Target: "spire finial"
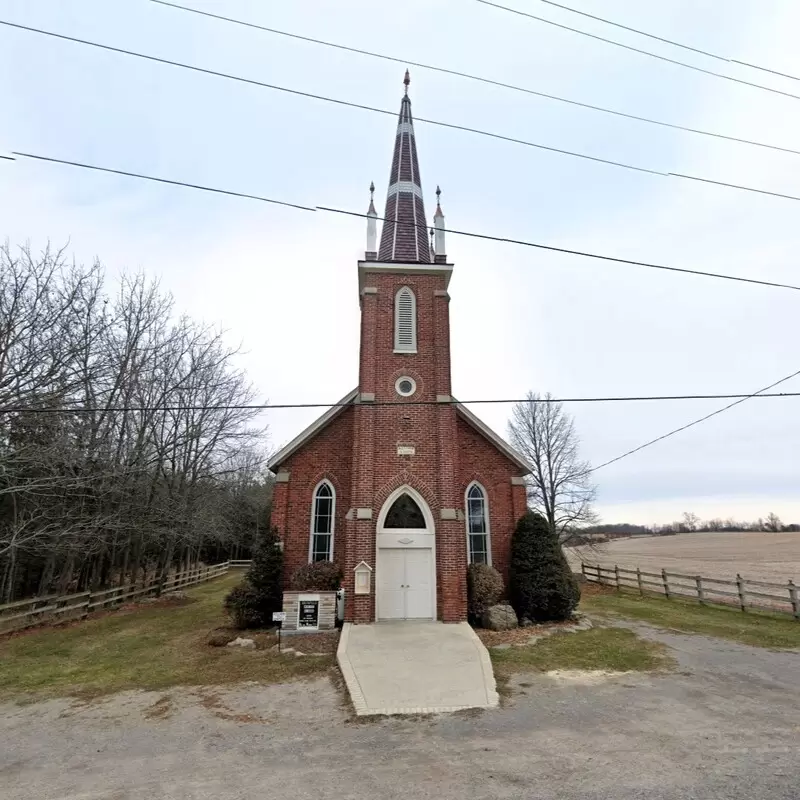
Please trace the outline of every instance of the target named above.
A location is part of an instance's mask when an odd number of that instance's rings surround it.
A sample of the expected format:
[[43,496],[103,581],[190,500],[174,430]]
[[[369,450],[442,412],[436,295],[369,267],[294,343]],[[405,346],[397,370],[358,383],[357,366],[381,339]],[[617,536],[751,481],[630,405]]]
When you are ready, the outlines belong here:
[[405,86],[405,93],[407,96],[408,92],[408,87],[410,83],[410,76],[409,71],[410,70],[406,69],[405,76],[403,82]]
[[371,181],[369,189],[371,197],[371,201],[373,197],[375,189],[374,182]]
[[437,198],[437,203],[438,203],[440,198],[441,192],[441,190],[439,185],[437,185],[436,192],[435,191]]

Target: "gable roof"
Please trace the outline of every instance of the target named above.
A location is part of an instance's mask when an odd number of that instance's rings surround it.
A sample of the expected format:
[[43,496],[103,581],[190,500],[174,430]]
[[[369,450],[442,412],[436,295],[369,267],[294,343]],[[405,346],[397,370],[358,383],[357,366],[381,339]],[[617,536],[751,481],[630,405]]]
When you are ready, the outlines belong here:
[[532,467],[518,452],[472,412],[454,398],[452,398],[456,406],[457,413],[472,427],[480,433],[510,460],[522,470],[524,475],[534,471]]
[[296,437],[270,458],[267,466],[271,471],[276,472],[278,467],[333,420],[351,406],[358,397],[358,387],[346,395],[313,422]]
[[[338,416],[354,404],[359,395],[358,387],[346,395],[313,422],[296,437],[270,458],[267,466],[271,471],[276,472],[278,467]],[[481,434],[501,452],[523,471],[523,475],[530,473],[532,469],[531,465],[513,448],[473,413],[454,398],[452,398],[458,414],[472,427]]]

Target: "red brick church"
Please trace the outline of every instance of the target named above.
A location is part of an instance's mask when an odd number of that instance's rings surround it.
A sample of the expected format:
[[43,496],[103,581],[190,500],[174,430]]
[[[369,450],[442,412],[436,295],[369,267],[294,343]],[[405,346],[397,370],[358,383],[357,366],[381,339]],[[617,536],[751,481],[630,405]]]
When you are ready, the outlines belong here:
[[343,568],[346,594],[345,618],[353,623],[403,619],[465,620],[467,612],[466,569],[470,562],[492,563],[507,579],[511,533],[527,505],[523,478],[530,469],[522,457],[451,395],[449,287],[454,268],[446,257],[444,217],[438,201],[434,216],[433,243],[429,241],[406,72],[406,92],[401,102],[380,242],[377,236],[377,213],[371,200],[367,220],[367,249],[357,268],[361,324],[358,386],[275,455],[268,466],[276,473],[272,518],[283,540],[287,576],[308,561],[333,560]]

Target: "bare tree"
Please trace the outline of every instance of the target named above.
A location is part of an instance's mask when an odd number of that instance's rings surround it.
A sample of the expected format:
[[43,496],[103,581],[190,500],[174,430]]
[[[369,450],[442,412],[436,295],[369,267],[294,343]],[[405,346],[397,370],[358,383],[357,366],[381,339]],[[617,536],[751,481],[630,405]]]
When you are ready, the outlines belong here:
[[681,524],[683,528],[686,532],[695,532],[700,524],[701,520],[697,515],[692,512],[683,512],[683,520]]
[[225,345],[222,332],[175,314],[173,299],[141,275],[122,276],[116,296],[106,297],[103,270],[97,262],[89,268],[67,264],[63,252],[47,249],[37,256],[25,247],[14,253],[8,245],[0,249],[0,602],[35,593],[90,588],[140,580],[208,558],[245,557],[254,533],[268,523],[270,486],[263,469],[263,431],[253,426],[256,411],[240,407],[251,404],[255,394],[245,375],[235,367],[236,350]]
[[764,526],[764,530],[771,532],[780,532],[783,528],[783,524],[779,516],[773,512],[770,512],[767,516]]
[[564,410],[561,403],[553,402],[549,393],[544,396],[529,392],[525,401],[514,406],[509,427],[511,442],[533,467],[528,480],[528,498],[532,507],[543,515],[552,529],[566,541],[582,527],[598,522],[592,507],[596,497],[596,489],[591,480],[591,466],[579,457],[579,439],[572,419]]

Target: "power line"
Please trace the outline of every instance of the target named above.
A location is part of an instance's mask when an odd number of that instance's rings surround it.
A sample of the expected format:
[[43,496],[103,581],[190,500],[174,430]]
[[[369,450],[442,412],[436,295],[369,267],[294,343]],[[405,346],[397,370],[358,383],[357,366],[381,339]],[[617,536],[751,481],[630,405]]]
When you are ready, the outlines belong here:
[[197,9],[164,0],[149,0],[153,3],[205,17],[301,41],[394,63],[441,73],[511,90],[591,110],[641,122],[748,145],[799,155],[800,151],[794,149],[729,135],[708,131],[619,111],[591,104],[456,70],[392,56],[285,31],[234,18]]
[[769,390],[800,375],[799,370],[755,392],[745,396],[741,396],[733,402],[713,412],[684,425],[628,451],[597,466],[589,471],[594,472],[602,468],[619,461],[631,455],[714,417],[750,399],[769,396]]
[[[286,93],[310,99],[320,100],[338,105],[395,117],[397,112],[294,89],[170,60],[31,27],[0,20],[2,25],[63,40],[86,45],[109,51],[243,83]],[[419,117],[415,117],[417,122],[475,134],[499,140],[604,164],[647,174],[699,181],[737,190],[766,195],[800,202],[800,196],[791,195],[747,186],[647,168],[613,160],[567,150],[462,125]]]
[[[553,0],[540,0],[542,2],[555,7],[631,32],[665,43],[721,61],[729,63],[735,63],[769,73],[795,80],[800,80],[797,76],[792,75],[742,61],[725,57],[718,54],[663,37],[598,16],[564,5]],[[159,0],[152,0],[158,3]]]
[[[528,247],[626,265],[732,281],[769,287],[800,291],[800,286],[724,274],[639,261],[538,243],[525,240],[495,236],[450,228],[444,228],[445,233],[501,243]],[[264,202],[291,207],[301,210],[332,213],[366,219],[368,214],[323,206],[310,207],[260,196],[157,177],[68,160],[17,151],[12,151],[15,156],[126,176],[162,183]],[[427,233],[428,225],[390,221],[389,223],[401,226],[423,228]],[[377,220],[387,222],[384,217],[372,217]]]
[[51,157],[28,153],[14,151],[15,156],[82,168],[97,171],[132,177],[149,181],[195,189],[202,191],[226,195],[294,208],[300,210],[315,212],[315,208],[285,201],[273,199],[262,196],[190,183],[111,168]]
[[533,14],[486,0],[477,0],[479,3],[521,16],[528,18],[596,40],[600,41],[634,52],[705,74],[729,81],[741,84],[791,98],[800,100],[800,96],[789,92],[720,73],[628,45],[547,19]]
[[371,407],[416,406],[440,406],[486,404],[508,404],[531,403],[539,404],[641,402],[689,401],[740,398],[738,402],[753,398],[779,398],[800,397],[800,392],[765,393],[776,383],[761,392],[753,394],[705,394],[626,396],[541,398],[532,401],[527,398],[518,399],[438,400],[416,400],[322,403],[185,405],[95,407],[75,406],[46,407],[16,406],[0,407],[0,413],[61,413],[72,414],[106,412],[125,413],[205,411],[212,410],[272,410],[329,408],[361,406]]

